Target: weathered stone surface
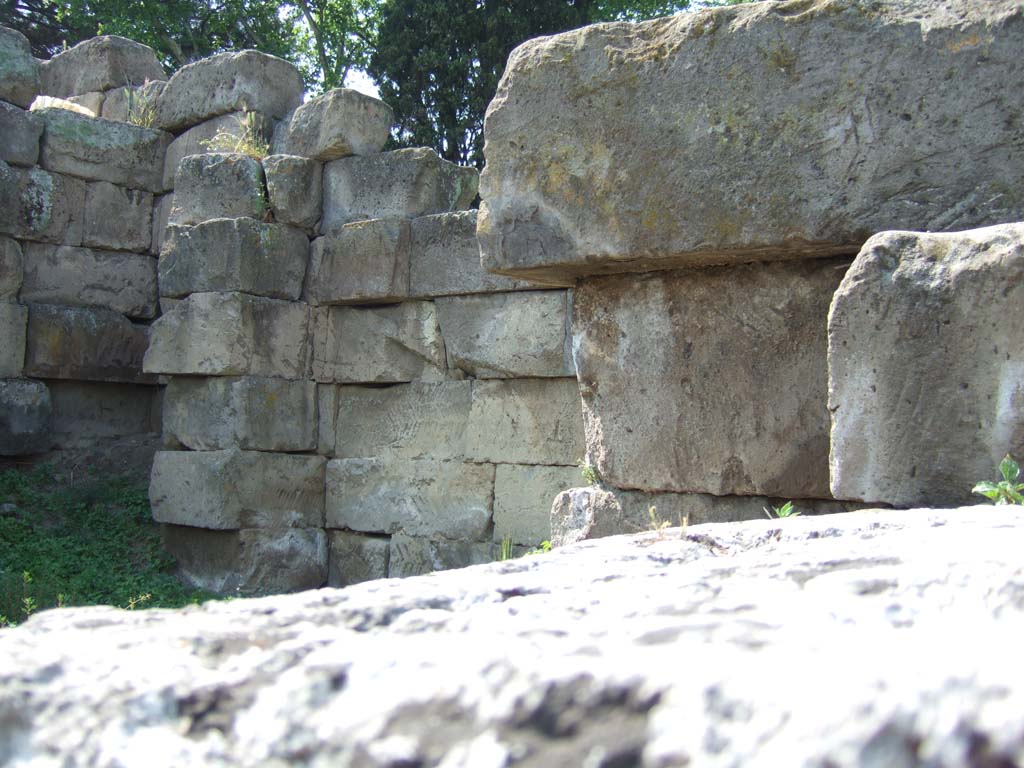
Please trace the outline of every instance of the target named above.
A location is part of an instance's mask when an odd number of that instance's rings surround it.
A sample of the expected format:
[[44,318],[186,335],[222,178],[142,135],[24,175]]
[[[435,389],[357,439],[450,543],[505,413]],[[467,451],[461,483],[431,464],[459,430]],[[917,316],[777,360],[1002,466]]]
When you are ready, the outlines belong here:
[[152,245],[151,253],[154,255],[160,255],[165,237],[165,231],[169,221],[170,213],[173,203],[173,194],[167,194],[154,198]]
[[486,169],[481,180],[480,236],[484,267],[508,274],[550,281],[597,273],[854,253],[870,234],[887,229],[949,230],[1024,219],[1024,150],[1017,139],[1023,104],[1011,95],[1019,78],[1017,51],[1024,45],[1019,3],[1014,0],[924,4],[916,0],[899,0],[869,7],[855,0],[799,5],[772,3],[711,9],[635,25],[598,25],[531,41],[514,50],[486,118]]
[[506,381],[477,381],[472,384],[472,407],[466,431],[466,456],[472,460],[504,463],[574,465],[584,453],[583,427],[578,390],[574,379],[525,379]]
[[152,234],[153,195],[148,192],[123,188],[103,181],[87,184],[82,244],[88,246],[121,250],[146,252],[150,250]]
[[838,766],[1014,765],[1024,747],[1024,671],[1018,661],[1022,608],[1018,536],[1024,512],[984,507],[942,511],[882,511],[786,521],[691,527],[685,536],[648,534],[580,544],[553,554],[407,580],[381,580],[349,588],[249,601],[218,602],[179,611],[124,611],[103,607],[47,611],[0,635],[0,704],[11,713],[3,732],[21,759],[102,765],[108,755],[151,755],[155,739],[167,765],[548,765],[723,766],[788,764]]
[[155,191],[161,191],[164,154],[172,137],[165,132],[122,123],[92,118],[62,109],[44,109],[37,112],[44,124],[40,163],[47,170],[95,180],[107,181],[127,187]]
[[440,298],[435,300],[449,368],[460,370],[476,378],[565,377],[576,375],[571,358],[569,320],[569,294],[565,291],[538,292]]
[[179,165],[169,223],[181,225],[194,225],[210,219],[246,217],[262,220],[267,210],[263,190],[263,175],[260,163],[246,155],[235,153],[211,153],[185,157]]
[[405,578],[439,571],[463,568],[467,566],[493,562],[496,557],[496,547],[490,543],[408,536],[402,533],[398,533],[391,537],[389,567],[389,578]]
[[10,303],[16,301],[23,279],[24,262],[22,249],[18,241],[7,237],[0,236],[0,302]]
[[[773,509],[782,506],[788,500],[761,496],[715,496],[708,494],[676,493],[654,493],[620,490],[604,485],[572,488],[559,493],[552,503],[550,510],[551,541],[554,546],[562,546],[584,540],[651,530],[663,525],[699,524],[744,521],[764,519],[774,515]],[[800,516],[838,513],[861,509],[865,506],[858,503],[816,499],[799,499],[793,505],[794,512]]]
[[409,281],[409,256],[410,238],[408,222],[391,219],[375,219],[353,223],[327,235],[313,240],[310,251],[310,261],[305,290],[306,300],[314,304],[368,303],[384,303],[400,301],[408,295]]
[[465,453],[465,432],[471,405],[471,383],[467,381],[448,381],[435,383],[412,383],[383,388],[373,388],[353,386],[320,387],[320,452],[342,458],[363,458],[384,457],[398,459],[414,459],[427,458],[438,460],[461,459]]
[[149,255],[34,243],[26,243],[24,249],[24,280],[20,295],[22,302],[71,306],[106,307],[129,317],[147,319],[155,317],[157,313],[157,276],[156,263]]
[[620,488],[799,497],[828,497],[827,472],[828,438],[826,347],[825,325],[829,303],[846,267],[846,261],[820,260],[800,263],[759,264],[633,277],[607,277],[584,280],[574,293],[573,345],[587,434],[588,459],[606,481]]
[[313,377],[320,382],[367,383],[392,383],[443,378],[445,373],[445,341],[442,337],[434,304],[430,302],[408,302],[384,307],[322,307],[315,311],[313,358]]
[[323,529],[293,528],[282,530],[249,529],[227,531],[199,529],[169,525],[163,528],[164,547],[176,559],[181,576],[197,586],[224,595],[245,595],[290,592],[314,589],[323,585],[327,577],[327,538]]
[[324,468],[327,460],[318,456],[231,450],[216,451],[160,451],[155,456],[149,492],[154,518],[157,522],[214,529],[322,527],[324,519]]
[[104,91],[128,85],[140,85],[147,80],[165,80],[166,76],[152,48],[122,37],[111,35],[103,35],[86,40],[42,63],[41,68],[42,93],[60,98],[66,98],[91,92]]
[[493,504],[495,467],[488,464],[471,464],[458,461],[373,459],[334,459],[327,464],[326,526],[330,528],[345,528],[359,532],[392,534],[402,532],[411,536],[438,537],[479,541],[489,536]]
[[387,140],[394,117],[392,109],[380,100],[348,88],[336,88],[314,98],[298,107],[289,119],[282,123],[274,142],[275,152],[306,157],[322,161],[332,160],[352,155],[371,155],[380,152]]
[[14,29],[0,26],[0,99],[26,109],[40,91],[39,62],[32,56],[29,43],[26,37]]
[[151,373],[199,375],[251,375],[298,379],[307,378],[309,362],[309,313],[307,305],[236,293],[194,293],[158,319],[152,326],[150,345],[146,353],[144,369]]
[[165,189],[175,189],[176,177],[181,160],[192,155],[213,154],[227,152],[225,148],[218,148],[219,142],[214,139],[218,136],[239,137],[244,135],[248,121],[252,120],[262,136],[267,136],[272,129],[273,122],[264,115],[256,113],[232,112],[211,119],[194,126],[175,138],[169,146],[165,155],[163,173],[163,185]]
[[579,485],[581,480],[579,467],[539,466],[527,466],[503,464],[496,467],[494,499],[494,540],[500,541],[508,537],[516,544],[536,546],[543,541],[551,539],[551,509],[555,498],[564,491]]
[[409,295],[415,297],[428,297],[518,290],[531,288],[530,283],[488,273],[480,264],[480,253],[476,235],[477,210],[468,210],[418,217],[411,222],[411,242]]
[[281,119],[301,102],[304,87],[301,76],[295,67],[282,59],[255,51],[248,50],[234,53],[222,53],[182,67],[168,81],[158,100],[156,123],[162,129],[176,131],[195,125],[211,117],[240,110],[262,113],[273,119]]
[[155,386],[69,381],[52,381],[48,383],[52,404],[52,419],[51,432],[55,444],[63,450],[94,445],[100,442],[118,440],[128,437],[149,434],[154,435],[160,432],[161,389]]
[[0,354],[0,378],[16,377],[21,375],[24,367],[28,316],[28,308],[19,304],[4,301],[0,306]]
[[295,225],[310,233],[315,231],[321,215],[322,191],[322,164],[306,158],[280,154],[267,157],[262,162],[266,180],[269,202],[275,221]]
[[312,382],[247,376],[206,378],[174,377],[168,382],[163,409],[163,432],[190,449],[205,451],[237,447],[250,450],[275,451],[305,451],[315,449],[317,418],[316,385]]
[[342,587],[371,580],[388,577],[389,554],[389,540],[385,537],[364,535],[343,531],[328,531],[329,556],[327,585],[333,587]]
[[58,174],[51,174],[39,168],[15,169],[0,161],[0,233],[37,241],[77,245],[81,243],[86,184],[81,180]]
[[43,130],[43,124],[38,116],[0,100],[0,161],[19,166],[33,166],[38,162],[41,135]]
[[166,83],[164,79],[156,79],[144,83],[106,91],[101,110],[100,116],[108,120],[144,125],[155,116],[156,102]]
[[836,497],[889,502],[900,506],[935,505],[972,500],[971,489],[978,481],[995,478],[997,465],[1006,453],[1024,457],[1024,319],[1018,309],[1024,294],[1024,223],[951,234],[885,232],[868,240],[836,293],[828,319],[829,409],[832,415],[831,452],[831,488]]
[[133,324],[122,315],[110,309],[56,306],[36,304],[30,306],[24,375],[41,378],[138,383],[155,383],[155,378],[142,372],[142,361],[148,345],[150,329],[146,326]]
[[478,173],[476,169],[457,166],[440,158],[434,150],[425,148],[399,150],[363,157],[349,157],[325,163],[323,180],[324,212],[320,229],[322,233],[331,232],[353,221],[377,218],[412,218],[468,208],[477,194]]
[[83,107],[91,113],[91,116],[96,117],[100,116],[105,98],[105,93],[100,91],[94,91],[79,95],[66,97],[66,101],[77,105]]
[[309,243],[302,230],[283,224],[265,224],[249,218],[211,219],[192,227],[173,225],[168,227],[159,261],[160,291],[162,295],[177,298],[196,292],[237,291],[273,298],[295,300],[301,295],[308,257]]
[[51,416],[51,399],[47,386],[42,382],[25,379],[0,379],[0,456],[19,456],[45,452],[54,444],[50,432]]

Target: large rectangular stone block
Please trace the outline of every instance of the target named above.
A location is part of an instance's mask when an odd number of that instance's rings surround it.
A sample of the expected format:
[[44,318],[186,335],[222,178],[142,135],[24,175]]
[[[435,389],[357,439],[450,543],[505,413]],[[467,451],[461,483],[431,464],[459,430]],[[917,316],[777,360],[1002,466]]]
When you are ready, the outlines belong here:
[[94,180],[108,181],[122,186],[150,191],[161,191],[164,154],[172,138],[169,134],[157,130],[85,116],[63,109],[44,109],[34,113],[40,116],[45,125],[41,149],[41,165],[47,170]]
[[[341,458],[361,458],[384,457],[399,459],[428,458],[438,460],[461,459],[465,453],[465,432],[471,404],[471,383],[467,381],[447,381],[435,383],[411,383],[382,388],[337,386],[333,395],[322,394],[320,404],[329,406],[333,400],[334,413],[321,414],[321,452]],[[321,393],[329,388],[320,386]]]
[[237,291],[279,299],[297,300],[301,294],[308,260],[309,242],[301,230],[284,224],[266,224],[247,218],[213,219],[191,227],[174,225],[168,227],[159,262],[160,291],[162,296],[180,298],[192,293],[218,291]]
[[408,295],[409,281],[409,223],[401,220],[376,219],[350,224],[312,242],[305,291],[306,300],[313,304],[386,303],[400,301]]
[[83,245],[118,250],[145,252],[150,251],[152,235],[153,197],[151,193],[117,186],[108,182],[89,183],[86,190],[85,215],[82,241]]
[[322,233],[329,233],[350,222],[379,218],[410,218],[468,208],[476,196],[479,173],[473,168],[461,167],[440,158],[434,150],[425,148],[399,150],[362,157],[349,157],[325,163],[323,181],[324,211],[320,229]]
[[375,579],[388,578],[389,541],[386,537],[358,534],[345,531],[328,531],[329,556],[327,585],[331,587],[342,587]]
[[168,224],[195,225],[211,219],[245,217],[263,220],[267,210],[267,204],[264,196],[262,166],[251,157],[238,153],[211,153],[185,157],[180,163],[175,181],[176,186]]
[[1017,96],[1024,34],[1017,0],[923,4],[913,0],[868,5],[857,0],[816,3],[758,3],[703,10],[635,25],[597,25],[526,42],[513,52],[486,117],[486,168],[482,178],[479,229],[485,267],[506,274],[551,281],[590,274],[854,253],[870,234],[887,229],[950,230],[1024,219],[1024,148],[1018,140],[1024,105]]
[[574,465],[584,453],[583,427],[579,395],[575,379],[524,379],[505,381],[475,381],[472,385],[472,407],[466,431],[466,455],[470,460],[500,463]]
[[26,111],[4,101],[0,101],[0,160],[12,165],[29,167],[35,165],[38,160],[43,124],[42,120],[34,113]]
[[527,282],[493,274],[485,271],[480,262],[480,252],[476,234],[478,212],[474,209],[419,217],[411,221],[411,240],[409,294],[413,297],[424,298],[437,296],[496,292],[528,289],[533,287]]
[[49,173],[39,168],[15,169],[0,161],[0,233],[37,241],[73,245],[81,244],[86,183],[73,177]]
[[90,92],[105,91],[125,85],[140,85],[147,80],[164,80],[166,76],[152,48],[137,42],[114,35],[101,35],[84,41],[42,63],[41,71],[42,93],[59,98],[66,98]]
[[145,357],[145,370],[150,373],[233,376],[246,374],[293,379],[307,378],[309,365],[309,309],[305,304],[282,301],[238,293],[194,293],[161,317],[152,326],[150,345]]
[[270,529],[322,527],[324,523],[325,473],[326,459],[319,456],[232,450],[203,452],[183,451],[159,451],[154,458],[149,493],[154,518],[157,522],[214,529],[262,528]]
[[322,161],[332,160],[353,155],[372,155],[380,152],[387,140],[394,117],[392,109],[380,100],[347,88],[334,88],[299,106],[287,120],[283,121],[274,142],[275,152],[300,156]]
[[439,298],[435,302],[449,368],[462,371],[476,378],[568,377],[576,374],[571,358],[569,319],[569,294],[565,291],[543,291]]
[[33,57],[28,39],[21,32],[5,27],[0,27],[0,99],[27,109],[39,92],[40,86],[39,61]]
[[215,138],[219,135],[238,138],[245,135],[250,123],[264,136],[269,136],[274,123],[263,114],[238,111],[218,116],[194,126],[175,138],[168,147],[165,154],[162,180],[165,189],[174,189],[180,163],[187,156],[218,153],[226,151]]
[[829,497],[827,481],[828,428],[825,324],[831,298],[847,265],[847,261],[822,260],[798,263],[759,264],[628,277],[593,278],[581,282],[575,291],[573,344],[586,426],[588,459],[608,483],[622,488],[700,492],[716,494],[760,494],[792,498]]
[[315,310],[315,322],[313,352],[313,377],[320,382],[363,383],[391,383],[444,378],[445,372],[445,343],[442,337],[434,304],[430,302],[407,302],[385,307],[322,307]]
[[141,383],[156,383],[155,377],[145,375],[142,370],[142,363],[149,339],[149,327],[132,323],[121,314],[106,308],[69,307],[34,304],[29,307],[29,319],[24,374],[36,378]]
[[472,464],[456,461],[368,459],[334,459],[327,464],[326,526],[330,528],[343,528],[366,533],[405,533],[409,535],[471,540],[481,540],[489,536],[494,494],[494,465]]
[[159,434],[160,427],[161,388],[154,386],[55,380],[48,383],[52,404],[52,433],[54,441],[61,449],[89,446],[102,442],[146,434]]
[[184,578],[194,585],[222,595],[237,596],[286,593],[322,587],[327,577],[327,536],[321,528],[292,528],[285,530],[249,529],[224,531],[169,525],[163,528],[163,546],[175,559]]
[[302,157],[278,154],[263,159],[262,164],[265,173],[269,203],[275,221],[294,225],[310,233],[315,231],[321,216],[322,194],[322,163]]
[[496,559],[496,547],[490,543],[411,536],[397,532],[391,539],[389,557],[389,578],[402,578],[426,574],[437,571],[466,567],[471,565],[489,563]]
[[22,301],[31,303],[105,307],[133,318],[150,319],[157,315],[157,272],[155,260],[147,254],[140,254],[34,243],[26,243],[24,249],[25,273],[20,296]]
[[207,378],[173,377],[168,383],[164,399],[163,416],[163,433],[193,450],[216,450],[234,447],[250,450],[275,451],[305,451],[315,449],[317,420],[316,386],[314,382],[248,376]]
[[26,335],[28,319],[28,308],[19,304],[3,301],[0,305],[0,378],[16,377],[21,375],[24,367],[26,344]]
[[828,321],[828,404],[831,415],[831,489],[836,497],[911,506],[965,504],[981,499],[970,492],[977,481],[997,479],[999,461],[1008,453],[1024,461],[1024,317],[1020,311],[1024,288],[1024,224],[1013,224],[949,234],[889,232],[876,235],[866,243],[835,294]]
[[13,456],[30,455],[47,451],[53,444],[50,430],[52,406],[48,388],[43,382],[26,379],[0,379],[0,456]]
[[496,467],[494,498],[494,538],[497,542],[509,537],[514,544],[535,546],[551,538],[551,507],[557,495],[566,490],[580,485],[582,481],[580,469],[576,467],[544,466],[529,466],[502,464]]
[[10,303],[16,301],[23,279],[24,266],[23,251],[18,241],[0,235],[0,302]]

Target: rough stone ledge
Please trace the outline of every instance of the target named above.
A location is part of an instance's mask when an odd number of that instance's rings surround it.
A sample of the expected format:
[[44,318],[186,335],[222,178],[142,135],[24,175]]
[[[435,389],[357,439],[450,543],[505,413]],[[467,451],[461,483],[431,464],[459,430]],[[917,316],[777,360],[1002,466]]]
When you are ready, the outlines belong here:
[[177,611],[122,611],[104,607],[43,612],[0,636],[0,736],[6,760],[106,766],[159,749],[159,765],[396,765],[497,766],[593,764],[662,767],[687,765],[1015,765],[1024,750],[1024,667],[1019,662],[1024,605],[1019,546],[1024,509],[988,506],[947,510],[872,511],[789,520],[708,525],[583,543],[545,555],[405,580],[381,580],[339,590],[213,604]]

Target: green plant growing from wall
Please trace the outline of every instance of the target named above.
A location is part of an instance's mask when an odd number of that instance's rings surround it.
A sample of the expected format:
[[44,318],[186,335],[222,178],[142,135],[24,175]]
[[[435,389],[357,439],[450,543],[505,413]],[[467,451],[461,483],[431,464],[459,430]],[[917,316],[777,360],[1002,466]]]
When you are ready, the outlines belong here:
[[220,128],[212,138],[200,142],[208,151],[215,152],[241,153],[261,162],[270,152],[270,146],[259,125],[259,116],[254,112],[246,112],[236,117],[236,126],[232,129]]
[[783,519],[791,517],[800,516],[800,512],[795,509],[792,501],[788,501],[780,506],[772,506],[763,508],[768,518],[773,519]]
[[1020,466],[1008,453],[1000,463],[999,468],[1002,480],[995,483],[984,481],[975,485],[971,492],[988,497],[995,505],[1019,505],[1024,504],[1024,483],[1018,483],[1020,476]]
[[600,485],[602,481],[599,473],[597,467],[583,459],[579,459],[576,464],[581,468],[581,473],[585,481],[590,485]]
[[156,112],[155,100],[148,95],[142,90],[136,90],[130,84],[123,89],[126,102],[126,121],[132,125],[145,128],[151,128],[155,122]]

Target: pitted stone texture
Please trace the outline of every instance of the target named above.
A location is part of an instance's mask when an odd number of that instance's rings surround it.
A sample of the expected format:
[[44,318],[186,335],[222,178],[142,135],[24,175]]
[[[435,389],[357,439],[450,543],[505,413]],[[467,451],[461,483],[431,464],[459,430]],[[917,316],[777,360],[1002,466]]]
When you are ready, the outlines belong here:
[[52,433],[55,444],[63,450],[89,447],[108,442],[119,442],[125,438],[160,434],[161,388],[153,386],[54,380],[48,383],[52,404]]
[[321,587],[327,579],[327,536],[320,528],[252,529],[221,531],[168,525],[163,528],[163,546],[177,561],[179,572],[186,580],[199,587],[219,594],[232,596],[303,591]]
[[333,587],[342,587],[375,579],[388,578],[389,541],[386,537],[372,536],[342,531],[328,531],[329,556],[327,585]]
[[[51,398],[47,387],[43,382],[13,378],[0,380],[0,456],[15,456],[30,455],[47,451],[53,444],[50,430],[51,422]],[[0,314],[4,310],[0,304]]]
[[489,536],[493,505],[495,469],[493,465],[464,463],[457,461],[371,459],[334,459],[327,464],[326,527],[345,528],[359,532],[395,534],[400,532],[413,536],[480,541]]
[[40,63],[32,55],[29,43],[26,37],[16,30],[6,27],[0,26],[0,99],[27,109],[40,91]]
[[304,87],[300,73],[293,65],[279,58],[251,50],[234,53],[221,53],[183,67],[172,76],[163,90],[157,103],[156,126],[177,132],[215,116],[236,111],[259,112],[273,119],[282,118],[301,103]]
[[167,386],[163,410],[163,432],[190,449],[200,451],[218,450],[236,447],[249,450],[274,451],[306,451],[315,449],[317,417],[316,386],[313,382],[247,376],[202,378],[186,377],[172,377]]
[[12,165],[29,167],[35,165],[38,161],[43,124],[41,119],[34,113],[26,111],[0,100],[0,160]]
[[469,210],[418,217],[411,222],[410,297],[424,297],[497,292],[527,289],[531,287],[527,282],[491,274],[482,268],[476,234],[477,210]]
[[314,313],[313,377],[320,382],[359,383],[394,383],[445,378],[445,341],[442,337],[434,304],[430,302],[407,302],[384,307],[320,307]]
[[797,5],[768,3],[705,10],[634,25],[598,25],[527,42],[513,52],[486,117],[486,169],[481,180],[482,205],[479,226],[484,267],[501,273],[550,281],[592,274],[854,253],[870,234],[886,229],[950,230],[1024,219],[1024,153],[1016,126],[1024,119],[1021,101],[1014,97],[1024,33],[1017,0],[966,0],[952,4],[899,0],[869,7],[857,0]]
[[333,232],[349,222],[377,218],[412,218],[468,208],[477,194],[478,172],[473,168],[461,167],[440,158],[434,150],[426,148],[398,150],[365,157],[350,157],[325,163],[323,183],[324,212],[320,228],[322,233]]
[[148,192],[128,189],[103,181],[88,184],[86,189],[85,212],[82,241],[83,245],[111,249],[144,252],[150,251],[152,235],[153,195]]
[[130,86],[116,88],[106,91],[100,115],[104,119],[121,122],[129,122],[133,120],[142,120],[155,114],[156,102],[167,81],[162,78]]
[[59,98],[66,98],[92,92],[105,91],[129,85],[141,85],[148,80],[163,80],[167,78],[152,48],[122,37],[111,35],[103,35],[86,40],[42,63],[41,69],[42,93]]
[[307,305],[236,293],[197,293],[190,296],[158,319],[152,326],[150,345],[145,357],[145,370],[150,373],[231,376],[248,374],[289,379],[307,378],[309,359],[309,311]]
[[162,249],[168,223],[173,202],[173,194],[166,194],[155,198],[154,199],[152,245],[151,253],[154,255],[159,255]]
[[18,241],[8,237],[0,236],[0,303],[11,303],[17,301],[17,295],[22,285],[24,266],[23,251]]
[[179,298],[192,293],[218,291],[238,291],[271,298],[297,300],[301,294],[308,258],[308,239],[299,229],[283,224],[264,224],[248,218],[211,219],[192,227],[173,225],[168,227],[159,261],[160,291],[163,296]]
[[36,112],[44,124],[40,163],[46,170],[94,180],[106,181],[128,187],[150,191],[160,191],[162,187],[162,172],[165,152],[172,138],[170,134],[156,130],[84,116],[64,109],[44,109]]
[[179,165],[169,224],[194,225],[211,219],[245,217],[262,220],[267,210],[264,196],[262,167],[255,159],[239,153],[211,153],[185,157]]
[[42,305],[30,305],[24,375],[40,378],[156,384],[154,377],[145,375],[142,370],[142,361],[148,345],[150,329],[146,326],[133,324],[121,314],[109,309]]
[[322,193],[322,164],[316,161],[290,155],[276,154],[263,159],[262,163],[265,174],[270,207],[275,221],[295,225],[310,233],[315,231],[321,215]]
[[24,760],[101,765],[107,755],[151,754],[155,738],[168,765],[547,765],[603,765],[666,766],[832,765],[836,768],[980,764],[1014,765],[1024,744],[1024,670],[1018,662],[1022,610],[1018,540],[1024,512],[985,507],[911,513],[884,511],[779,522],[759,521],[588,542],[550,554],[410,580],[382,580],[349,588],[248,601],[217,602],[178,611],[126,611],[101,607],[40,612],[20,627],[0,633],[0,703],[12,716],[7,733],[21,737]]
[[215,147],[219,144],[214,138],[218,136],[238,137],[243,135],[247,128],[247,122],[252,120],[262,136],[266,137],[272,129],[273,122],[264,115],[256,113],[232,112],[211,119],[194,126],[175,138],[168,148],[165,156],[163,170],[163,185],[165,189],[174,189],[176,182],[176,178],[181,161],[187,156],[207,154],[218,154],[228,151],[222,148],[211,148],[211,143]]
[[576,375],[571,357],[569,323],[569,295],[565,290],[440,298],[435,301],[449,368],[462,371],[476,378],[566,377]]
[[24,280],[20,294],[21,301],[31,303],[108,308],[132,318],[149,319],[157,315],[157,265],[150,255],[33,243],[26,243],[24,249]]
[[757,264],[631,277],[606,277],[583,280],[574,293],[573,347],[583,403],[588,459],[608,483],[623,488],[728,494],[759,494],[792,498],[827,497],[828,415],[826,408],[826,320],[830,301],[846,267],[846,261],[818,260],[800,263]]
[[314,98],[298,107],[288,120],[283,121],[274,142],[275,152],[306,157],[316,160],[327,161],[354,155],[371,155],[380,152],[387,140],[394,117],[392,109],[380,100],[348,88],[336,88]]
[[0,160],[0,233],[30,240],[72,245],[81,244],[86,183],[73,177],[49,173],[39,168],[25,169],[12,168]]
[[471,405],[471,381],[447,381],[435,383],[416,382],[384,388],[373,388],[353,386],[320,387],[320,452],[341,458],[374,458],[414,459],[427,458],[437,460],[462,459],[465,453],[465,433]]
[[494,561],[496,556],[496,547],[490,543],[408,536],[402,533],[398,533],[391,537],[389,567],[389,578],[405,578],[440,571],[463,568],[472,565],[486,564]]
[[410,234],[408,222],[394,219],[376,219],[349,224],[325,236],[313,240],[310,252],[310,261],[305,290],[306,300],[313,304],[371,303],[388,303],[400,301],[408,295]]
[[218,451],[160,451],[155,456],[149,492],[154,518],[157,522],[214,529],[322,527],[324,518],[324,470],[326,461],[323,457],[231,449]]
[[829,317],[829,409],[832,415],[831,450],[831,488],[836,497],[889,502],[899,506],[932,505],[969,501],[975,482],[995,478],[1000,461],[1006,453],[1024,457],[1024,322],[1019,309],[1024,296],[1024,223],[949,234],[885,232],[868,240],[836,293]]
[[466,456],[473,461],[531,464],[575,465],[584,452],[583,428],[578,389],[574,379],[524,379],[505,381],[476,381],[472,383],[472,407],[466,431]]
[[4,301],[0,306],[0,354],[0,378],[16,377],[21,375],[24,367],[26,346],[26,335],[28,319],[28,308],[19,304]]
[[497,542],[509,537],[514,544],[535,546],[551,538],[551,508],[556,497],[564,491],[579,485],[581,478],[579,467],[539,466],[526,466],[503,464],[496,467],[494,502],[494,538]]

